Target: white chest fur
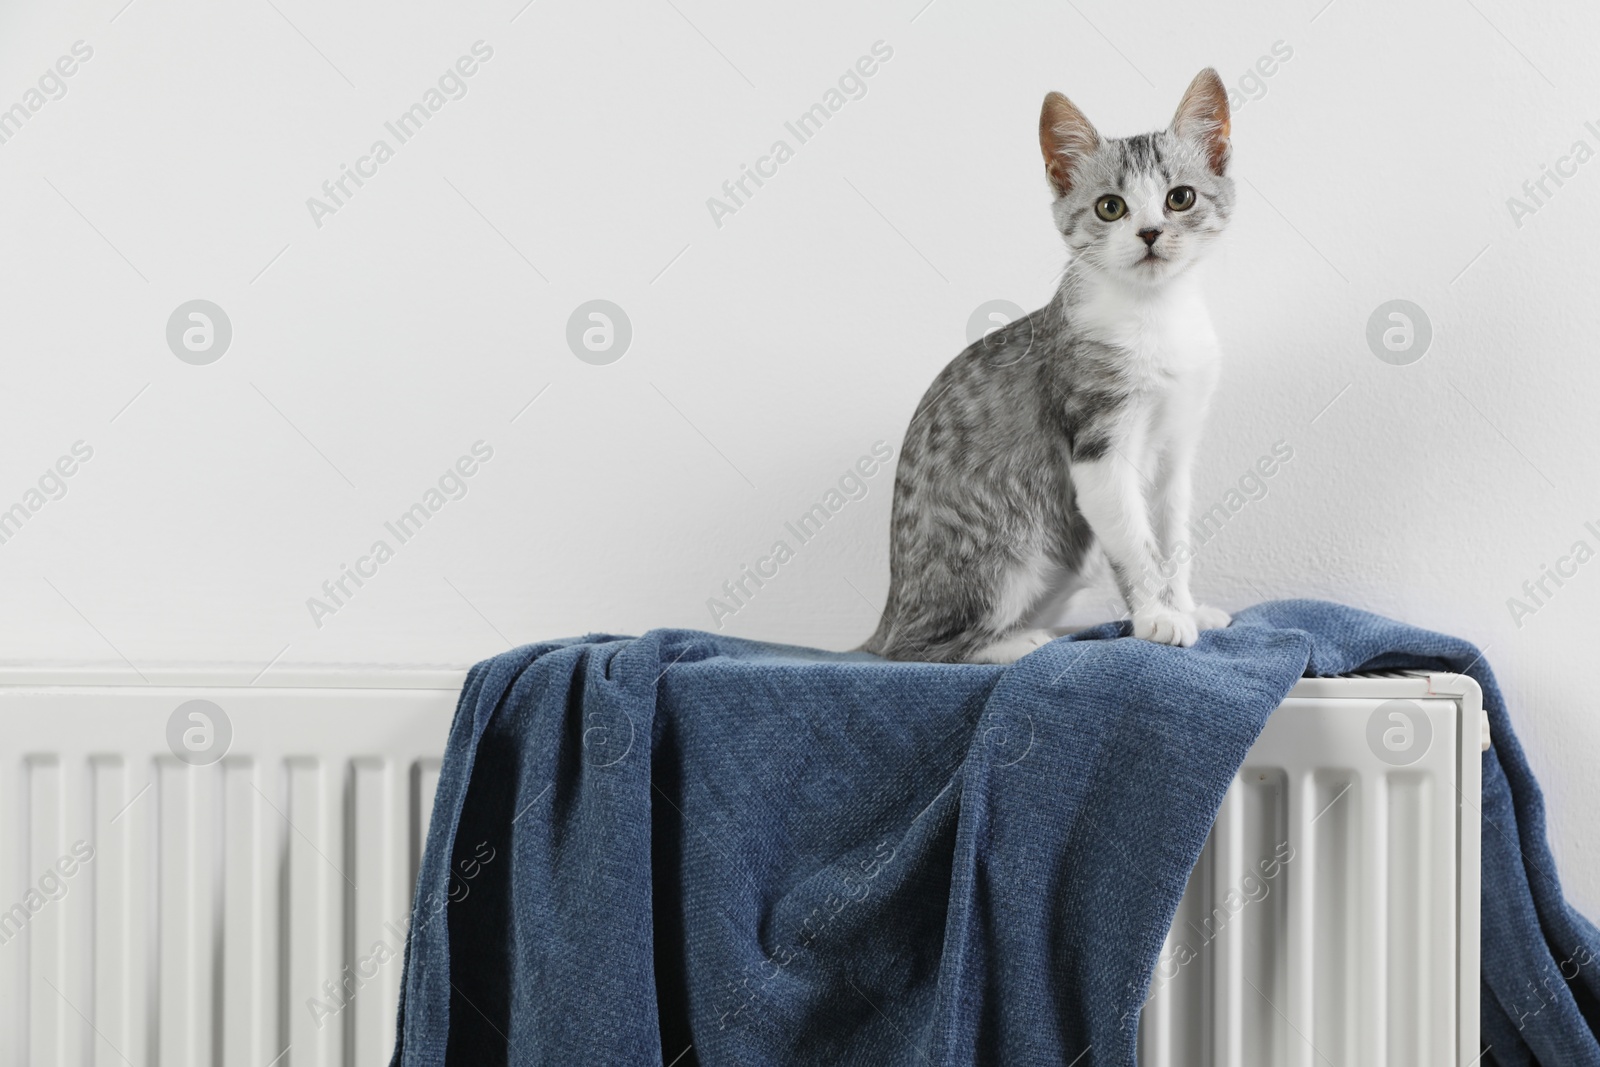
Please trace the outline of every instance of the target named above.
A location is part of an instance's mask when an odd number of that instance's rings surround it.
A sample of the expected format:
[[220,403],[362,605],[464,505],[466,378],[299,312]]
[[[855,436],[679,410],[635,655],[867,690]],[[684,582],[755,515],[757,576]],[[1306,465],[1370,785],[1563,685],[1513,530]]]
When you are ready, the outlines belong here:
[[1080,333],[1118,350],[1120,368],[1135,387],[1157,391],[1207,385],[1214,379],[1220,349],[1198,284],[1188,276],[1173,279],[1158,287],[1135,286],[1101,278],[1082,286],[1074,309]]

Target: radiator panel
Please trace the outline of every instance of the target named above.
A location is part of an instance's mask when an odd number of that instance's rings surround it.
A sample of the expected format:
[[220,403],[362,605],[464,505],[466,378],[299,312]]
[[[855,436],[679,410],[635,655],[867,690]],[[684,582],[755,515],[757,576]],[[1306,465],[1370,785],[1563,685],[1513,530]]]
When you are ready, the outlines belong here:
[[[292,686],[75,684],[71,675],[18,682],[0,675],[0,1065],[386,1065],[390,1054],[405,927],[460,675],[314,676]],[[1434,695],[1424,678],[1307,680],[1272,718],[1229,792],[1178,911],[1140,1019],[1139,1060],[1147,1067],[1466,1065],[1477,1059],[1477,808],[1459,801],[1478,794],[1476,705]],[[1397,767],[1377,757],[1365,728],[1375,708],[1403,696],[1424,710],[1433,736],[1424,757]],[[221,708],[232,734],[223,758],[201,763],[169,730],[176,709],[200,699]]]
[[[1375,717],[1388,723],[1389,699],[1291,699],[1275,712],[1231,787],[1173,924],[1140,1021],[1140,1061],[1143,1067],[1346,1067],[1427,1067],[1470,1063],[1477,1057],[1475,1013],[1477,913],[1461,907],[1462,836],[1476,833],[1476,806],[1461,804],[1458,782],[1477,795],[1477,776],[1464,783],[1462,768],[1478,757],[1476,717],[1464,748],[1461,704],[1451,699],[1414,699],[1404,703],[1426,717],[1430,736],[1420,757],[1401,752],[1388,762],[1375,750],[1367,725]],[[1471,940],[1471,971],[1464,981],[1460,940]],[[1476,884],[1476,850],[1471,849],[1467,876]],[[1473,1037],[1461,1040],[1467,1013]]]
[[[131,1064],[138,1067],[382,1065],[389,1062],[410,896],[456,694],[454,689],[0,687],[0,790],[0,1064]],[[179,705],[201,697],[223,708],[233,732],[225,757],[201,766],[181,761],[167,744],[168,720]],[[94,853],[65,877],[59,871],[75,846]]]

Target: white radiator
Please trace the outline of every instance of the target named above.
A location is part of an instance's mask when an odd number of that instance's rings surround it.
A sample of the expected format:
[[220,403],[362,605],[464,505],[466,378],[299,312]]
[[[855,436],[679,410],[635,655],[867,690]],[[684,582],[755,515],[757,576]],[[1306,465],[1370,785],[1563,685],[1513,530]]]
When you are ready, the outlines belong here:
[[460,673],[319,674],[266,684],[199,675],[161,677],[146,671],[153,684],[110,684],[88,675],[0,674],[0,1064],[289,1067],[387,1064],[392,1047],[404,931],[439,763],[462,677]]
[[1140,1021],[1140,1067],[1467,1067],[1478,1062],[1481,750],[1488,741],[1477,683],[1455,674],[1419,674],[1303,680],[1274,713],[1232,785],[1175,918]]
[[[285,1067],[387,1064],[390,1053],[406,917],[442,750],[462,676],[459,672],[275,673],[271,685],[208,674],[150,675],[148,684],[92,673],[0,671],[0,1064]],[[1181,908],[1140,1027],[1144,1067],[1346,1067],[1465,1067],[1477,1058],[1479,709],[1476,687],[1451,675],[1303,681],[1273,718],[1233,787]],[[1390,701],[1427,723],[1388,719]]]

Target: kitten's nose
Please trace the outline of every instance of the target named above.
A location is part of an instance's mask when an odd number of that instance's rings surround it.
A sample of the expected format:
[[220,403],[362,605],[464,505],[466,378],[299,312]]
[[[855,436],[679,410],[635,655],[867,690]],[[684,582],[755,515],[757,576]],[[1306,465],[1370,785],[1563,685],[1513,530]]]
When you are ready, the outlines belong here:
[[1157,228],[1148,228],[1137,231],[1137,235],[1144,241],[1147,247],[1152,246],[1163,231]]

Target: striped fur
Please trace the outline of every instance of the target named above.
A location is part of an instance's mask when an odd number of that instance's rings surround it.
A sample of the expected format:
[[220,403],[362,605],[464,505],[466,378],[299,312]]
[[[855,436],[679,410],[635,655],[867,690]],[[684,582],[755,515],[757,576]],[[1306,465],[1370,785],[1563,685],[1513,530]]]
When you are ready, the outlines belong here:
[[[1091,546],[1102,546],[1132,612],[1137,635],[1174,644],[1192,644],[1199,629],[1228,622],[1220,611],[1196,606],[1188,589],[1188,559],[1175,559],[1176,536],[1187,523],[1190,466],[1217,371],[1218,348],[1191,269],[1224,229],[1235,205],[1234,187],[1227,175],[1227,97],[1214,71],[1197,77],[1169,129],[1122,139],[1103,139],[1063,96],[1048,97],[1040,129],[1056,222],[1072,255],[1058,290],[1049,304],[968,347],[936,376],[905,431],[893,498],[890,592],[879,627],[863,648],[896,659],[1009,662],[1049,638],[1026,623],[1078,582]],[[1096,202],[1110,193],[1126,201],[1127,215],[1108,223],[1096,212]],[[1167,205],[1168,192],[1180,185],[1195,190],[1194,206],[1178,212]]]

